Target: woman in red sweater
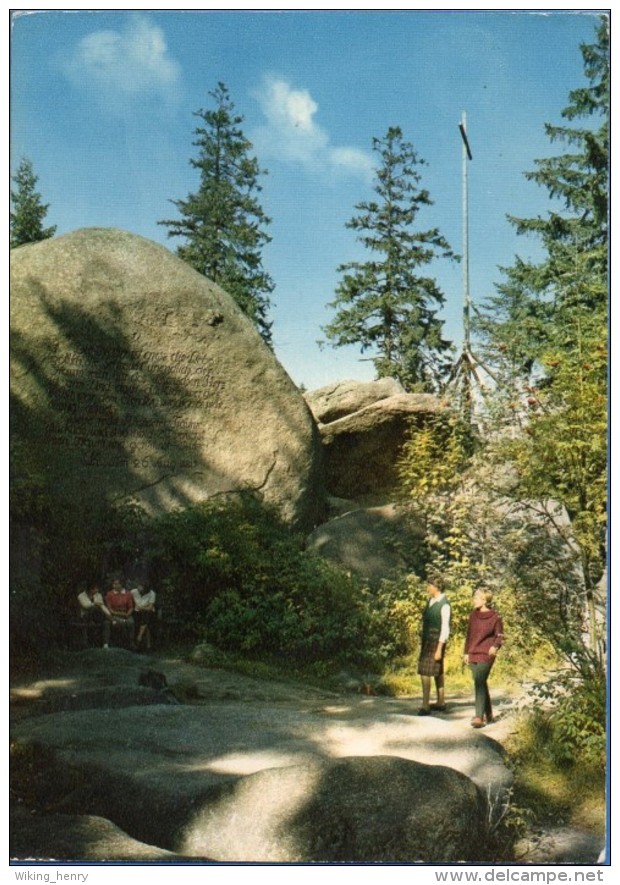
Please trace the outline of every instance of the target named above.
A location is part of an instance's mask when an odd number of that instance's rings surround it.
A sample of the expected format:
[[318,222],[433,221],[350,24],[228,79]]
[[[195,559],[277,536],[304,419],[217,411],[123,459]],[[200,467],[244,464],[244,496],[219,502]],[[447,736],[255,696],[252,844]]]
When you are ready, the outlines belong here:
[[488,678],[503,638],[503,630],[502,621],[497,612],[489,607],[494,595],[488,590],[477,590],[473,596],[473,610],[470,616],[464,650],[464,662],[469,665],[473,676],[475,691],[475,715],[471,723],[473,727],[480,728],[494,721],[488,685]]

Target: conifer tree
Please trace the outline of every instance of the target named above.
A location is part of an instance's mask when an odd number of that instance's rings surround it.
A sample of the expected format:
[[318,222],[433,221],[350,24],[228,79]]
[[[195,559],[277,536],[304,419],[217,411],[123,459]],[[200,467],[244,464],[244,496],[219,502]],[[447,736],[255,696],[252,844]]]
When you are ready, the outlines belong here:
[[43,222],[47,214],[49,204],[43,204],[41,194],[36,191],[38,177],[34,174],[32,162],[23,157],[12,180],[16,185],[16,190],[11,190],[10,196],[13,208],[10,214],[10,248],[29,243],[36,242],[52,237],[56,230],[56,226],[43,227]]
[[433,390],[447,370],[451,344],[442,337],[443,322],[436,315],[445,300],[436,282],[423,271],[437,256],[454,257],[449,245],[437,228],[415,232],[413,225],[421,208],[432,204],[429,193],[420,186],[421,176],[417,168],[425,163],[417,155],[412,144],[404,139],[400,127],[390,127],[384,138],[373,138],[373,149],[381,160],[376,171],[374,189],[377,199],[361,202],[354,207],[360,212],[345,225],[358,233],[358,240],[371,254],[367,261],[355,261],[338,266],[343,277],[336,290],[336,298],[329,306],[336,309],[335,319],[323,330],[335,346],[358,344],[362,352],[370,351],[378,377],[395,377],[408,389]]
[[526,375],[546,347],[555,327],[581,311],[600,311],[601,322],[606,323],[608,244],[610,67],[609,52],[609,20],[603,16],[596,32],[596,43],[581,46],[587,85],[570,92],[568,105],[561,114],[568,121],[584,118],[599,122],[598,126],[545,125],[546,132],[551,142],[563,143],[568,148],[564,153],[537,161],[535,170],[524,173],[526,178],[547,189],[552,206],[544,217],[526,218],[508,217],[518,233],[538,237],[544,249],[544,259],[538,263],[517,259],[512,267],[502,268],[506,279],[497,287],[498,296],[488,300],[480,325],[496,354],[498,345]]
[[221,82],[209,94],[215,103],[213,109],[200,109],[194,114],[203,122],[194,131],[198,156],[189,163],[200,172],[199,188],[184,200],[171,200],[181,214],[178,219],[158,222],[168,228],[168,236],[185,238],[176,253],[199,272],[225,289],[257,327],[264,340],[271,345],[271,324],[268,320],[269,296],[275,286],[262,266],[262,249],[271,239],[263,230],[270,222],[256,198],[260,191],[259,176],[266,173],[250,153],[252,146],[239,128],[244,118],[236,114],[226,86]]
[[538,264],[517,258],[512,267],[503,269],[506,279],[484,309],[479,327],[486,338],[487,358],[499,367],[506,397],[524,433],[509,433],[502,454],[513,464],[515,481],[511,494],[523,502],[556,500],[566,508],[582,577],[583,622],[589,630],[588,648],[593,653],[603,648],[604,622],[598,608],[597,586],[605,568],[607,535],[607,375],[609,138],[610,86],[609,19],[604,15],[599,22],[594,43],[581,46],[587,86],[569,92],[569,103],[561,115],[571,123],[579,118],[591,120],[591,126],[546,125],[549,138],[566,146],[565,152],[536,162],[536,169],[525,176],[548,190],[551,206],[545,217],[509,219],[519,233],[537,236],[545,253]]

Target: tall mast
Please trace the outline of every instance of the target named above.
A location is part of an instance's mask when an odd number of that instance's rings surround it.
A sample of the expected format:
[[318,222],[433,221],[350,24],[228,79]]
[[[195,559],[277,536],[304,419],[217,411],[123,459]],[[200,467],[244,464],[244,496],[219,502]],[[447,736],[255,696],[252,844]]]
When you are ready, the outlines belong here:
[[460,392],[460,400],[463,417],[470,426],[473,422],[475,405],[473,395],[473,386],[483,393],[483,383],[478,373],[478,366],[492,379],[497,382],[495,375],[471,350],[471,302],[469,272],[468,211],[468,164],[473,158],[467,134],[466,115],[463,111],[459,128],[462,140],[462,218],[463,240],[463,345],[461,353],[451,372],[448,383],[455,382]]
[[472,159],[471,151],[467,135],[467,128],[466,113],[462,112],[461,122],[459,126],[462,139],[462,227],[463,249],[463,322],[464,350],[468,355],[470,351],[470,307],[471,303],[469,273],[468,217],[468,161]]

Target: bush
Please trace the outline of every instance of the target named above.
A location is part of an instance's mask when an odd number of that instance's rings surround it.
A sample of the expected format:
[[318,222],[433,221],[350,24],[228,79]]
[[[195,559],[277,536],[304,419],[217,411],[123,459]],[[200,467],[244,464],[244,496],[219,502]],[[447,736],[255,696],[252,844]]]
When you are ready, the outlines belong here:
[[153,540],[149,554],[155,584],[163,587],[167,609],[197,636],[227,651],[268,655],[307,663],[326,658],[342,661],[365,656],[368,616],[361,587],[346,572],[303,550],[303,538],[290,532],[274,511],[249,496],[242,495],[226,501],[214,500],[162,517],[153,527]]
[[247,494],[215,499],[152,519],[134,502],[114,505],[85,501],[78,507],[47,507],[45,489],[34,484],[14,496],[12,554],[15,564],[11,587],[12,643],[21,655],[64,641],[64,624],[74,615],[78,590],[89,581],[103,582],[112,571],[130,576],[135,569],[147,572],[165,619],[175,620],[178,637],[211,643],[221,651],[284,660],[310,666],[334,664],[379,670],[396,654],[409,650],[416,634],[420,605],[411,585],[388,585],[376,594],[344,570],[305,550],[303,536],[292,533],[275,512]]
[[[62,626],[74,613],[79,586],[89,580],[101,581],[114,570],[130,577],[136,568],[147,573],[166,620],[175,621],[176,638],[209,643],[222,652],[290,662],[306,667],[344,665],[384,674],[397,660],[417,657],[426,591],[425,581],[412,575],[400,581],[386,581],[374,591],[341,568],[304,549],[304,538],[290,531],[275,511],[249,495],[226,496],[150,519],[135,502],[113,505],[83,503],[80,511],[49,507],[38,528],[31,528],[45,496],[29,494],[16,497],[24,506],[16,509],[12,537],[15,561],[28,563],[29,568],[14,569],[11,588],[12,645],[37,650],[62,640]],[[453,608],[453,651],[462,641],[462,629],[470,609],[469,585],[460,581],[461,574],[448,594]]]
[[427,598],[425,582],[412,575],[400,581],[383,581],[377,591],[367,590],[364,599],[365,608],[368,613],[368,629],[367,642],[372,649],[375,665],[380,669],[391,660],[409,655],[418,648],[421,625],[421,614]]
[[606,773],[600,757],[594,757],[588,752],[584,753],[577,747],[567,756],[565,742],[559,734],[553,708],[547,703],[544,707],[538,702],[523,710],[510,734],[506,747],[515,772],[515,793],[519,805],[529,809],[536,827],[557,826],[562,823],[595,831],[604,840],[606,797]]
[[606,683],[604,671],[596,665],[585,672],[573,667],[561,671],[544,684],[536,687],[536,694],[545,706],[537,713],[540,730],[546,734],[545,750],[554,763],[561,766],[581,765],[604,770],[606,763]]

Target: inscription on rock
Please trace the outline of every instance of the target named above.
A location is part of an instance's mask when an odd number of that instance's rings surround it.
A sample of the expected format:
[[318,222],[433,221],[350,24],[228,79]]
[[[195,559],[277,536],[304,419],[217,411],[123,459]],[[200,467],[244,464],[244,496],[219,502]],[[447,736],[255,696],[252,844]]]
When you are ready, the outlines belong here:
[[[200,466],[200,459],[186,454],[175,457],[144,455],[142,440],[127,438],[128,425],[141,437],[161,434],[160,413],[162,409],[174,430],[175,445],[185,449],[199,445],[208,422],[187,417],[182,410],[197,405],[203,410],[216,410],[222,406],[226,383],[215,375],[210,358],[199,351],[157,352],[149,349],[115,353],[86,348],[81,350],[57,350],[49,361],[48,374],[55,383],[61,383],[64,393],[60,402],[56,403],[56,419],[45,424],[48,443],[74,449],[82,466],[153,469],[165,471],[174,471]],[[57,420],[63,412],[65,422]]]
[[279,508],[287,522],[313,526],[323,506],[322,453],[316,427],[302,397],[253,326],[228,295],[160,245],[122,231],[91,228],[11,250],[11,335],[12,435],[67,506],[86,497],[137,498],[154,512],[190,504],[230,491],[252,489]]

